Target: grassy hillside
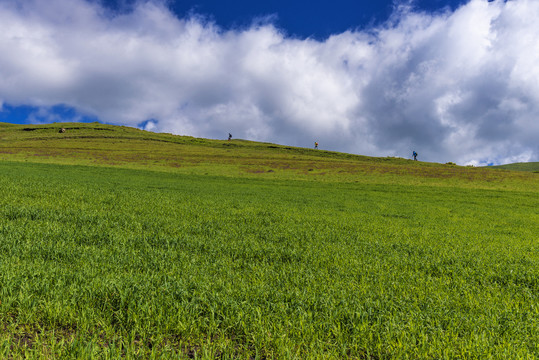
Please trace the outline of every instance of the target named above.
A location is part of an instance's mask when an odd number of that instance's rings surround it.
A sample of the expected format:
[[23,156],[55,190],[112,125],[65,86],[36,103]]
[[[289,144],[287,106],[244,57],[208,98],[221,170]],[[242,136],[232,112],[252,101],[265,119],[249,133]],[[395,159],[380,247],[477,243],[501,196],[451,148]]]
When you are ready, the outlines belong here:
[[0,131],[0,358],[116,358],[363,359],[434,358],[497,359],[539,357],[539,206],[538,174],[422,163],[399,159],[373,158],[237,140],[231,142],[188,138],[96,124],[62,124],[68,131],[58,134],[59,125],[28,127],[1,124]]
[[[423,184],[445,186],[495,188],[517,187],[539,190],[536,174],[493,171],[489,168],[478,168],[420,162],[399,158],[377,158],[334,152],[239,140],[224,141],[154,133],[131,128],[99,124],[66,123],[46,125],[16,125],[0,123],[0,160],[77,165],[102,166],[152,170],[182,174],[213,175],[270,179],[282,179],[395,184]],[[58,133],[61,128],[67,129],[65,133]]]
[[503,165],[493,166],[491,168],[500,169],[518,171],[524,171],[539,172],[539,162],[529,162],[527,163],[517,163]]

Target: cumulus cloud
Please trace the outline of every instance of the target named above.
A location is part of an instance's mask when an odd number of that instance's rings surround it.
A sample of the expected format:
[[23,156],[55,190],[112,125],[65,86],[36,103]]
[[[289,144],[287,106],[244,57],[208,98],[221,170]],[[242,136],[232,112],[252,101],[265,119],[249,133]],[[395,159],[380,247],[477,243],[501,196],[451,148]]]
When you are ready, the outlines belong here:
[[231,131],[235,137],[309,147],[317,140],[324,149],[378,156],[409,156],[414,149],[422,160],[479,164],[539,160],[539,24],[536,20],[539,2],[532,0],[494,1],[472,0],[456,10],[432,14],[413,11],[410,6],[398,6],[389,20],[376,28],[349,31],[331,36],[323,41],[288,37],[270,23],[254,23],[250,28],[225,30],[199,16],[179,18],[158,1],[140,1],[129,12],[115,13],[90,0],[24,0],[18,1],[0,0],[0,104],[31,105],[46,109],[59,105],[76,109],[80,116],[91,116],[108,123],[145,127],[150,130],[222,139]]

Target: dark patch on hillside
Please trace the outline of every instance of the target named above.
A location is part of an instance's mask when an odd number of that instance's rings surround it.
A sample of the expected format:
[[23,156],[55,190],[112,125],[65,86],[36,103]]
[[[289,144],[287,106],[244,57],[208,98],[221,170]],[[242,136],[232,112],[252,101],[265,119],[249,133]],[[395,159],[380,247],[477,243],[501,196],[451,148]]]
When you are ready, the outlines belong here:
[[55,129],[57,128],[48,127],[44,127],[42,128],[24,128],[20,130],[24,131],[28,131],[45,130]]
[[65,129],[66,131],[69,130],[78,130],[82,129],[87,130],[108,131],[115,131],[114,129],[104,128],[97,128],[83,127],[85,128],[77,127],[66,127],[62,128],[52,127],[38,127],[34,128],[26,127],[21,129],[21,131],[35,131],[52,130]]

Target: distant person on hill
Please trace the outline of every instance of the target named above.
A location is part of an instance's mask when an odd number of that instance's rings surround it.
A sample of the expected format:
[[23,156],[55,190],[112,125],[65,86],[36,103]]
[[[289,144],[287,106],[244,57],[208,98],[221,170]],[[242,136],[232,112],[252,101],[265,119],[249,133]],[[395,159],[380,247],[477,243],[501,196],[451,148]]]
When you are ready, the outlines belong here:
[[232,138],[232,134],[230,132],[228,135],[228,140],[229,142]]
[[413,151],[413,155],[414,161],[417,161],[417,157],[418,155],[416,151]]
[[318,149],[318,142],[315,142],[315,147],[313,148]]

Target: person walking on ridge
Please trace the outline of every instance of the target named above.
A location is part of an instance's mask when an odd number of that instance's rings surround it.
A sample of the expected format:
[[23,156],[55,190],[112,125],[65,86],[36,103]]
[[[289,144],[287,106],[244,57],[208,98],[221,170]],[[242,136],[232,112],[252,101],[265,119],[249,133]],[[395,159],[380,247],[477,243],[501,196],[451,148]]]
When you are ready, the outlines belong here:
[[313,148],[318,149],[318,142],[315,142],[315,147]]
[[417,157],[418,155],[416,151],[414,149],[413,154],[414,161],[417,161]]

